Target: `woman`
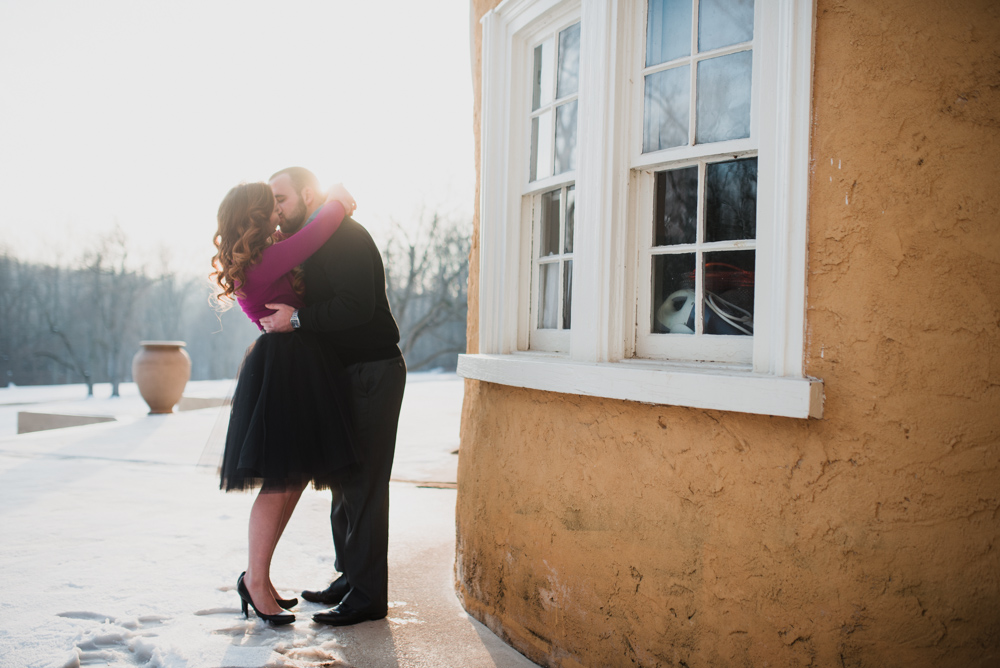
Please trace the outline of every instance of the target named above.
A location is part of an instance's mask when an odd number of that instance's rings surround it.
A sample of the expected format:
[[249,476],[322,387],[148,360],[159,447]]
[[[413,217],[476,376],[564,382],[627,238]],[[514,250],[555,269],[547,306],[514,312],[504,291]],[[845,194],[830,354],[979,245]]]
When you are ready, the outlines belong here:
[[[236,584],[245,616],[250,605],[259,617],[275,625],[294,622],[294,615],[281,613],[297,604],[297,599],[280,600],[270,580],[269,569],[274,549],[306,485],[311,481],[319,489],[346,474],[358,463],[350,436],[348,411],[339,361],[330,358],[309,332],[261,334],[249,350],[240,371],[227,434],[220,485],[225,491],[261,488],[249,517],[249,565]],[[220,288],[219,301],[238,301],[246,315],[261,329],[260,319],[273,312],[263,306],[271,302],[303,307],[301,276],[294,269],[326,242],[356,205],[348,192],[339,185],[331,189],[327,201],[308,224],[287,239],[275,231],[280,217],[269,184],[252,182],[232,188],[219,207],[212,276]]]

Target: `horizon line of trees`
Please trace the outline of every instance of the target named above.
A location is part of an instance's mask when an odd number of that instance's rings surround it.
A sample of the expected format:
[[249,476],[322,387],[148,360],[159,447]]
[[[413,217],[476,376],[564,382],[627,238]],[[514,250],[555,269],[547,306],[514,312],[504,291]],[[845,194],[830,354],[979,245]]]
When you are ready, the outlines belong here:
[[[95,383],[111,383],[111,396],[119,396],[119,384],[131,381],[131,360],[142,340],[183,340],[192,361],[192,380],[226,379],[235,375],[247,347],[260,333],[236,305],[222,312],[211,306],[214,292],[206,277],[196,278],[179,275],[162,262],[159,271],[132,260],[126,235],[117,226],[72,261],[55,264],[23,261],[7,250],[0,250],[0,386],[85,383],[91,397]],[[401,331],[400,345],[410,370],[433,368],[455,369],[458,354],[465,351],[469,240],[469,226],[431,214],[410,231],[395,224],[381,250],[386,266],[387,294]]]

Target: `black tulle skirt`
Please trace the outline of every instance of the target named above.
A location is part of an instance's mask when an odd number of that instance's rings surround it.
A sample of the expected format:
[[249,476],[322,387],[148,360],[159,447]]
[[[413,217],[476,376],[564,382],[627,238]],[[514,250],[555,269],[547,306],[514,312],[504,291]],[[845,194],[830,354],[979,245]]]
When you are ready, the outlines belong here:
[[248,350],[240,370],[233,399],[221,470],[220,487],[227,491],[261,487],[265,490],[278,491],[310,483],[321,490],[351,475],[358,465],[357,451],[352,438],[348,400],[348,380],[343,367],[334,355],[324,350],[315,334],[308,332],[262,334]]

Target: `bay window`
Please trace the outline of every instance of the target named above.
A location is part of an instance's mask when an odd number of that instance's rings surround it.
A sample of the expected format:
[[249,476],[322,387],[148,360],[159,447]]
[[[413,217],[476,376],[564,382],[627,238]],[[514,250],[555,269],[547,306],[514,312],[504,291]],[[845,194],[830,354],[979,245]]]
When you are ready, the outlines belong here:
[[806,202],[813,6],[805,0],[506,0],[484,17],[481,187],[480,352],[460,358],[459,372],[466,377],[538,389],[648,402],[802,417],[822,414],[822,382],[803,376],[805,308]]

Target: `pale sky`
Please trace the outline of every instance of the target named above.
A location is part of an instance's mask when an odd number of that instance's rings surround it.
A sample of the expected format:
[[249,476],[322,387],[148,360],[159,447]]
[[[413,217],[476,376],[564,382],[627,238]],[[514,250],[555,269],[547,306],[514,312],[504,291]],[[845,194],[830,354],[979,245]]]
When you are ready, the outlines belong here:
[[137,255],[152,259],[166,246],[177,270],[207,272],[218,205],[229,188],[241,181],[265,180],[274,171],[293,164],[312,168],[325,186],[341,180],[359,201],[356,217],[379,238],[393,220],[412,225],[424,209],[471,220],[474,178],[468,0],[281,0],[0,0],[0,244],[33,259],[72,258],[97,235],[120,223]]

